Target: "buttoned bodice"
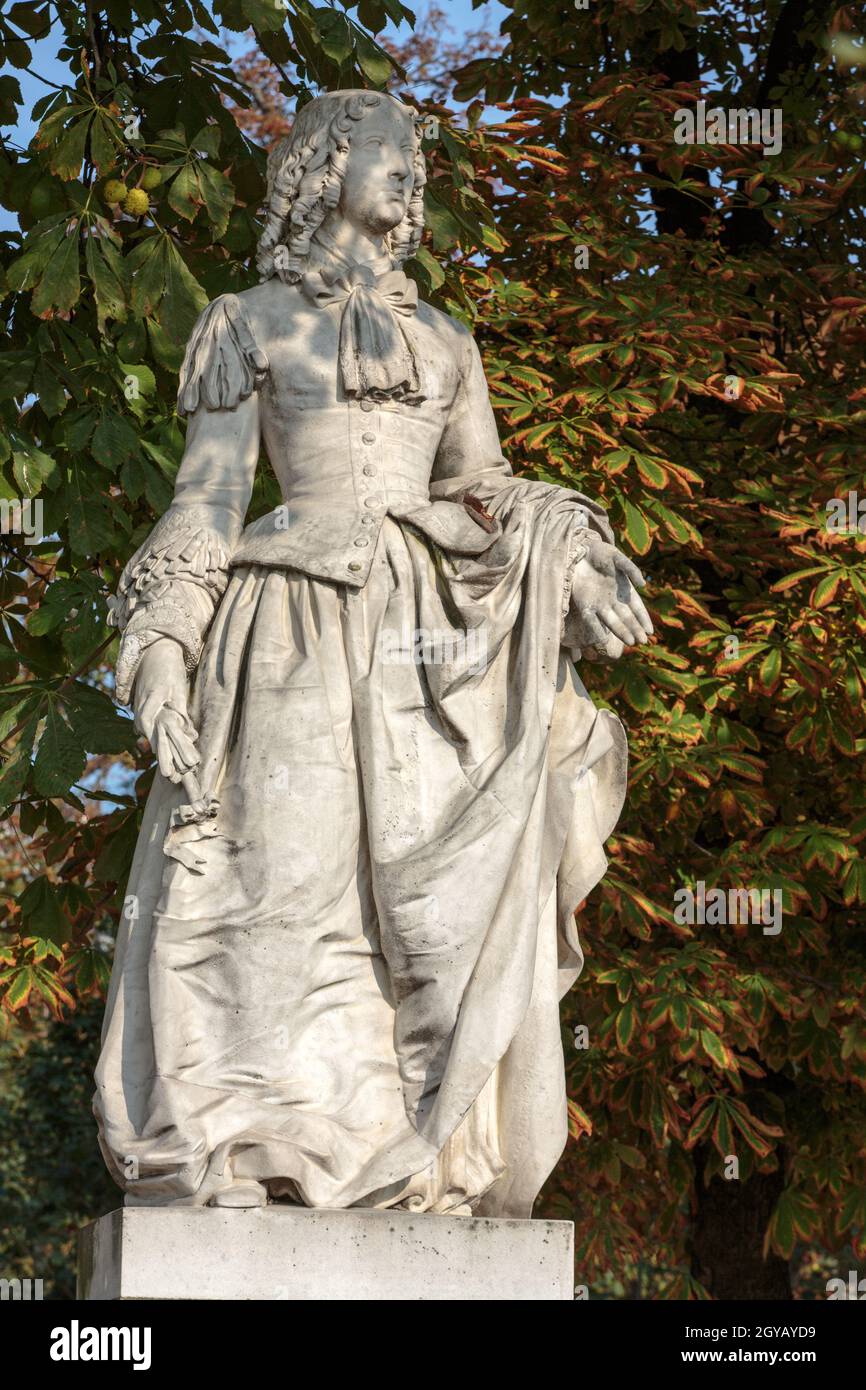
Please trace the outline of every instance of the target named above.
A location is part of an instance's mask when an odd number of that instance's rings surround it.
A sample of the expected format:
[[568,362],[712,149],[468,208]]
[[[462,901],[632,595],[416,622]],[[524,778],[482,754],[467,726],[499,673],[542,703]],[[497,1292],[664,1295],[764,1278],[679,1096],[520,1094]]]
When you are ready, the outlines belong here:
[[490,535],[460,503],[442,501],[450,482],[492,472],[508,479],[511,471],[502,456],[477,349],[467,329],[429,305],[420,302],[409,327],[423,385],[423,401],[355,399],[343,392],[338,365],[339,306],[324,308],[309,302],[297,288],[273,281],[238,297],[254,343],[269,363],[247,398],[215,412],[201,407],[192,415],[184,464],[178,482],[176,505],[214,505],[223,480],[227,508],[238,521],[246,507],[260,440],[281,487],[283,504],[246,528],[233,546],[232,563],[290,566],[315,576],[363,585],[383,518],[388,515],[410,521],[448,548],[474,553],[490,544]]

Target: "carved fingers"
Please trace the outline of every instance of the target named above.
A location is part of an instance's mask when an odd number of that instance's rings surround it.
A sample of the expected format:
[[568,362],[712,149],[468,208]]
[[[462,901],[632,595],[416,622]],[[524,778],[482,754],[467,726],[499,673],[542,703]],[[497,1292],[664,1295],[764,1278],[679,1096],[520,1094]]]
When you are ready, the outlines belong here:
[[643,629],[631,609],[627,604],[616,602],[604,606],[599,609],[599,616],[609,630],[627,646],[640,645],[647,640]]
[[591,660],[616,659],[623,654],[625,644],[611,633],[602,621],[592,612],[584,611],[582,615],[581,630],[581,647],[583,654]]
[[646,580],[638,566],[615,547],[611,546],[607,548],[613,551],[613,566],[618,570],[637,588],[645,588]]
[[198,735],[187,715],[169,705],[164,705],[155,720],[150,741],[156,755],[161,774],[173,782],[178,782],[198,765],[200,757],[195,745]]
[[134,692],[135,727],[148,739],[157,758],[160,772],[172,782],[178,782],[199,763],[200,757],[195,745],[198,735],[187,711],[188,683],[182,647],[172,639],[162,637],[143,653],[136,677]]
[[637,566],[627,557],[616,551],[615,565],[618,573],[617,596],[619,603],[627,606],[643,634],[638,640],[642,642],[648,640],[654,630],[650,616],[637,590],[645,586],[646,580]]
[[589,539],[586,556],[576,566],[573,587],[573,602],[578,622],[581,649],[592,659],[599,657],[614,659],[627,647],[641,645],[647,642],[653,631],[650,616],[637,591],[646,582],[639,568],[613,546],[594,536]]

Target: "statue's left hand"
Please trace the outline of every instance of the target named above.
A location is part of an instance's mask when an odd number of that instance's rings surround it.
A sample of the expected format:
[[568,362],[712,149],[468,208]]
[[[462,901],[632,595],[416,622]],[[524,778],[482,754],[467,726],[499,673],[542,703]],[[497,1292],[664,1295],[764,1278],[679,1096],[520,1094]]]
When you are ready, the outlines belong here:
[[133,694],[133,702],[136,727],[149,741],[156,756],[161,773],[176,784],[199,764],[200,756],[195,746],[198,735],[188,713],[188,682],[182,646],[172,638],[162,636],[144,652],[139,663]]
[[653,632],[651,619],[637,591],[646,582],[639,568],[615,547],[594,534],[589,538],[587,554],[576,565],[572,587],[572,606],[576,621],[574,625],[578,644],[585,653],[600,655],[613,659],[621,655],[625,647],[645,644]]

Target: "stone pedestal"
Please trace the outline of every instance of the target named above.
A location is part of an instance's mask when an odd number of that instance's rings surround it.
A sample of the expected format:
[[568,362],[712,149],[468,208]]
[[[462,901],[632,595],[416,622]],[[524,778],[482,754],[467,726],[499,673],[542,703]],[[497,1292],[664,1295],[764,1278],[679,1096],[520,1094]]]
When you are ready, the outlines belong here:
[[175,1208],[122,1208],[92,1223],[80,1231],[78,1297],[85,1300],[171,1300],[426,1301],[571,1300],[573,1296],[573,1227],[568,1221],[481,1219],[359,1209],[307,1209],[276,1204],[261,1209]]

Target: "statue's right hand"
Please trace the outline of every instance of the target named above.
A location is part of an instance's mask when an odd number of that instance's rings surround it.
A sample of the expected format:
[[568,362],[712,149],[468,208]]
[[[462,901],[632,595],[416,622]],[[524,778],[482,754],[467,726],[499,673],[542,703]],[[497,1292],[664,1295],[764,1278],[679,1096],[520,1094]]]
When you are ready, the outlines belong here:
[[200,756],[195,746],[198,734],[188,714],[188,680],[182,646],[172,638],[161,637],[142,653],[136,674],[133,701],[136,728],[148,739],[157,758],[160,772],[171,781],[177,783],[200,762]]

